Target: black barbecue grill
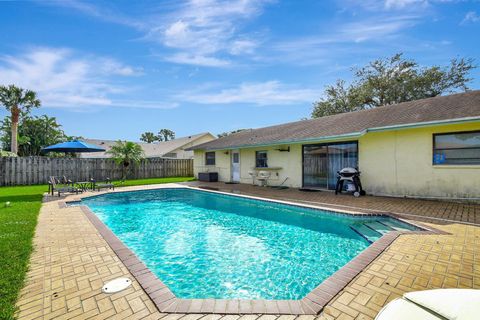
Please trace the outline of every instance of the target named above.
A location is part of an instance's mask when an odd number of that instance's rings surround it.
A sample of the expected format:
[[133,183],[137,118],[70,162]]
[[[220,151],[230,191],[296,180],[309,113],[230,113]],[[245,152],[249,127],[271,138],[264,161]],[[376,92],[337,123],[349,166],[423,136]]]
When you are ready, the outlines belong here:
[[362,188],[360,177],[360,171],[354,168],[350,167],[346,167],[336,173],[338,174],[337,179],[335,194],[341,193],[345,188],[347,192],[353,192],[354,197],[358,197],[361,195],[365,195],[365,192]]

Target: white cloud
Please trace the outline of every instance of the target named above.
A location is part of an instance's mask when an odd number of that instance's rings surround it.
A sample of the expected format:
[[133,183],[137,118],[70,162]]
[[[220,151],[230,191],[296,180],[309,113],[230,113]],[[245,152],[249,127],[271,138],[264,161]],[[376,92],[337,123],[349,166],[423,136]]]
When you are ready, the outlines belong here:
[[61,48],[36,47],[16,56],[8,55],[0,56],[0,84],[5,85],[13,84],[36,91],[45,107],[77,108],[99,106],[154,108],[172,108],[174,104],[159,103],[152,101],[125,101],[116,97],[130,90],[114,81],[120,77],[133,76],[141,74],[138,68],[126,65],[111,58],[93,56],[81,57],[72,50]]
[[236,87],[225,89],[215,92],[202,90],[201,92],[191,92],[180,94],[175,97],[179,100],[201,104],[251,104],[263,106],[266,105],[285,105],[299,103],[310,103],[318,98],[319,90],[308,89],[304,89],[284,84],[278,81],[269,81],[257,83],[243,83]]
[[409,28],[414,26],[417,22],[418,16],[404,15],[402,16],[398,16],[383,18],[368,19],[361,21],[348,23],[341,27],[337,36],[338,41],[349,41],[360,42],[368,40],[381,40],[386,37],[394,36],[404,31]]
[[354,10],[359,7],[369,11],[397,11],[416,12],[418,13],[427,11],[436,5],[444,3],[457,2],[463,0],[338,0],[343,7],[344,10]]
[[214,67],[225,67],[231,65],[231,62],[228,60],[221,59],[214,57],[195,54],[193,53],[182,52],[175,54],[171,55],[165,58],[167,61],[180,64],[186,64],[199,66]]
[[250,39],[240,39],[232,42],[230,46],[229,52],[233,55],[253,54],[258,45],[259,44],[255,41]]
[[428,4],[428,1],[424,0],[385,0],[385,1],[384,5],[386,9],[401,9],[414,5],[420,5],[424,6]]
[[137,68],[119,63],[117,60],[109,58],[101,58],[98,62],[100,63],[101,69],[105,74],[109,75],[132,76],[137,76],[143,74],[143,68]]
[[232,1],[212,0],[191,0],[165,18],[169,22],[164,25],[152,27],[145,38],[151,40],[159,42],[177,52],[165,58],[170,62],[219,67],[230,65],[229,55],[252,54],[256,46],[256,42],[244,34],[240,34],[241,24],[244,20],[250,19],[260,13],[264,4],[269,1],[263,0],[236,0]]
[[150,12],[135,16],[125,15],[113,9],[114,5],[88,3],[78,0],[50,0],[42,3],[47,3],[76,10],[92,17],[105,21],[125,25],[136,29],[144,34],[141,39],[158,43],[172,50],[172,53],[164,53],[162,57],[164,60],[180,64],[184,64],[214,67],[223,67],[232,65],[232,60],[235,56],[253,54],[257,45],[255,37],[241,32],[244,22],[259,15],[266,4],[276,0],[189,0],[183,3],[175,2],[153,6]]
[[121,99],[123,100],[112,99],[108,106],[115,107],[129,108],[136,109],[140,108],[141,109],[172,109],[176,108],[180,105],[175,102],[170,102],[141,100],[129,100]]
[[[165,2],[151,7],[149,12],[134,10],[135,14],[123,15],[112,9],[112,4],[85,3],[78,0],[63,1],[55,0],[59,5],[68,6],[96,18],[133,27],[143,34],[140,40],[155,42],[163,47],[161,51],[152,48],[152,55],[165,61],[183,65],[210,67],[227,67],[239,65],[255,64],[290,63],[298,65],[317,65],[331,62],[332,58],[342,54],[351,56],[351,50],[361,50],[383,54],[385,50],[412,47],[421,47],[424,39],[416,41],[408,32],[411,28],[425,22],[426,18],[434,13],[434,5],[461,0],[335,0],[342,9],[338,11],[339,16],[333,18],[331,24],[319,19],[317,27],[311,28],[311,33],[287,39],[281,35],[276,40],[273,36],[265,37],[269,32],[262,28],[246,32],[244,25],[262,13],[267,4],[276,0],[187,0],[183,2]],[[467,20],[474,19],[475,15],[471,15]],[[371,42],[375,42],[375,46],[368,46]],[[321,30],[317,34],[314,30]]]
[[396,43],[406,30],[415,26],[419,21],[420,17],[412,14],[401,15],[378,17],[363,19],[358,19],[355,21],[332,25],[323,32],[316,35],[311,35],[288,40],[281,41],[271,45],[271,49],[274,52],[264,58],[267,62],[276,59],[281,59],[288,62],[303,65],[310,65],[331,63],[332,59],[337,60],[341,54],[351,56],[353,50],[358,53],[363,50],[369,51],[376,50],[382,51],[387,46],[392,43]]
[[468,11],[461,23],[462,24],[475,23],[480,21],[480,15],[479,15],[474,11]]
[[102,7],[95,4],[89,3],[79,0],[33,0],[40,4],[49,5],[53,5],[66,8],[72,9],[83,13],[90,16],[104,21],[123,25],[139,29],[145,28],[145,24],[140,20],[132,18],[128,16],[122,14],[117,11],[110,8]]

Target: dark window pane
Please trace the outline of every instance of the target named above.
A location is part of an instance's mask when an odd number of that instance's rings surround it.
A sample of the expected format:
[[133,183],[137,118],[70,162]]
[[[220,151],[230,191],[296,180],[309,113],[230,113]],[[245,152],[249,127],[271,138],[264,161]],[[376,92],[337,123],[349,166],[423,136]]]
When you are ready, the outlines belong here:
[[352,167],[356,168],[358,165],[358,146],[357,142],[347,142],[343,143],[337,143],[310,145],[303,145],[303,187],[312,187],[334,189],[337,181],[337,172],[345,167]]
[[264,168],[268,167],[267,160],[267,152],[265,151],[257,151],[256,154],[256,167],[260,168]]
[[468,132],[470,133],[465,133],[443,134],[435,136],[435,148],[440,149],[465,148],[480,148],[480,132]]
[[480,164],[480,132],[467,132],[465,133],[460,133],[442,134],[434,135],[433,165],[452,164],[463,165]]
[[328,170],[327,145],[305,145],[303,148],[304,155],[303,158],[303,186],[308,187],[327,188],[328,178]]
[[358,146],[356,142],[355,143],[333,144],[328,145],[328,189],[335,189],[337,180],[337,172],[346,167],[352,167],[356,168],[358,165]]
[[205,161],[206,165],[215,165],[215,152],[206,152],[205,155]]
[[480,147],[475,149],[439,149],[435,150],[434,157],[434,164],[460,164],[458,165],[467,164],[480,164]]

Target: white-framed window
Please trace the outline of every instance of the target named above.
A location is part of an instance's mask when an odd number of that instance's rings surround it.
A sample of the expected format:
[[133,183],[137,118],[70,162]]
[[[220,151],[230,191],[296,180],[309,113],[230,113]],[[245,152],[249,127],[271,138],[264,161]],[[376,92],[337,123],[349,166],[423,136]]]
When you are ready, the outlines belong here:
[[258,168],[267,168],[268,166],[268,158],[267,151],[256,151],[256,161],[255,161],[257,169]]
[[215,152],[206,152],[205,155],[205,164],[208,165],[215,165]]

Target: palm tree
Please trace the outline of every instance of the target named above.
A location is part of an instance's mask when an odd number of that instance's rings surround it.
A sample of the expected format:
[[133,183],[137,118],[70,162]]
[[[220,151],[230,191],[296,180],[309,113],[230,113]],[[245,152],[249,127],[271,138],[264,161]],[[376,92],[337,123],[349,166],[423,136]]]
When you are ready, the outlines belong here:
[[141,146],[135,143],[131,142],[123,141],[118,140],[116,144],[106,153],[111,154],[117,164],[122,165],[122,182],[126,179],[132,164],[135,165],[139,163],[144,157],[144,152]]
[[21,114],[27,114],[31,109],[35,107],[39,107],[41,103],[36,97],[36,93],[30,90],[26,90],[15,86],[13,85],[7,86],[0,86],[0,102],[7,110],[11,112],[11,152],[18,154],[18,128],[19,118]]
[[144,132],[146,133],[142,133],[140,140],[145,142],[150,143],[154,142],[158,140],[158,137],[152,132]]

